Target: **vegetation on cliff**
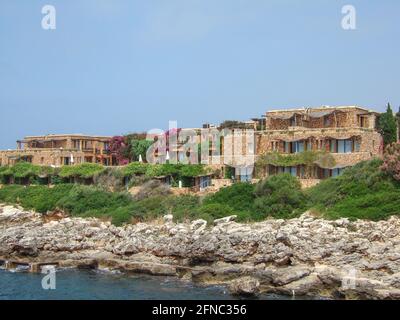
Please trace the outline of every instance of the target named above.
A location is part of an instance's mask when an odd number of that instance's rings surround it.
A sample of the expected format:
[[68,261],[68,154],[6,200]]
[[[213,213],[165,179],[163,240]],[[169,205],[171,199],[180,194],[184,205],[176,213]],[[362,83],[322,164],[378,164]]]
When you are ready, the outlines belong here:
[[[87,186],[76,184],[60,184],[50,187],[39,185],[32,186],[6,185],[0,189],[0,202],[19,204],[25,208],[44,213],[52,210],[61,209],[74,216],[97,217],[110,218],[116,224],[153,219],[171,213],[177,221],[190,220],[202,218],[209,221],[235,214],[239,221],[260,221],[269,217],[278,218],[291,218],[299,215],[308,209],[327,218],[347,217],[351,219],[359,218],[377,220],[400,214],[400,183],[397,179],[397,171],[389,168],[398,168],[399,157],[393,158],[393,152],[388,149],[383,160],[365,161],[345,170],[341,176],[327,179],[310,189],[302,190],[299,181],[294,177],[288,174],[275,175],[263,180],[256,184],[238,183],[203,198],[196,195],[173,195],[168,187],[157,181],[149,181],[143,184],[138,192],[134,196],[126,192],[110,192],[101,180],[97,186]],[[151,176],[156,176],[163,173],[174,174],[198,174],[203,169],[194,167],[188,172],[184,171],[190,166],[183,166],[178,169],[172,165],[155,168],[149,173],[147,165],[141,164],[133,164],[124,168],[124,175],[134,175],[138,173]],[[25,164],[12,169],[21,176],[27,177],[35,172]],[[86,177],[97,172],[95,166],[80,168],[79,177]],[[9,174],[10,168],[1,167],[0,175]],[[113,177],[116,173],[110,173]],[[399,147],[393,146],[394,150]]]

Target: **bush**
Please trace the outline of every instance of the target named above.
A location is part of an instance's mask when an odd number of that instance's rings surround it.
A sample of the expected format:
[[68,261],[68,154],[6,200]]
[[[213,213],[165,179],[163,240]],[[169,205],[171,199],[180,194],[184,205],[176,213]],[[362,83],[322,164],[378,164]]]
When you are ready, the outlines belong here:
[[62,178],[70,178],[75,177],[85,179],[93,178],[95,175],[99,175],[105,171],[105,167],[99,164],[91,163],[84,163],[79,165],[71,166],[63,166],[59,172],[59,176]]
[[383,160],[383,163],[381,167],[382,171],[390,175],[395,179],[399,181],[400,181],[400,143],[393,143],[386,148]]
[[400,192],[396,191],[390,192],[384,191],[377,193],[372,193],[357,197],[349,197],[344,199],[331,208],[326,211],[326,216],[332,219],[337,219],[343,217],[347,217],[353,220],[356,219],[380,220],[385,219],[393,215],[400,215]]
[[227,205],[235,211],[245,211],[252,210],[255,197],[254,192],[254,185],[247,183],[236,183],[231,186],[223,188],[216,193],[206,197],[204,200],[204,205],[215,204]]
[[399,182],[395,181],[391,176],[381,170],[382,160],[376,158],[375,160],[365,161],[345,170],[341,176],[325,180],[307,191],[309,198],[309,207],[317,209],[327,217],[330,218],[347,217],[352,218],[363,218],[375,220],[392,215],[399,215],[398,204],[396,197],[400,197],[400,193]]
[[94,185],[107,191],[111,191],[112,192],[117,191],[122,191],[124,188],[123,180],[123,176],[121,171],[114,168],[108,168],[103,172],[99,174],[98,174],[93,177],[93,181]]
[[277,218],[290,218],[299,215],[306,208],[306,198],[301,188],[300,182],[297,178],[290,175],[290,174],[285,173],[272,176],[258,183],[255,190],[256,199],[254,205],[255,209],[259,214],[256,216],[258,220],[270,216]]
[[6,186],[0,189],[0,201],[6,203],[16,203],[27,209],[31,209],[36,211],[40,213],[45,213],[52,210],[56,209],[58,205],[59,200],[61,199],[72,190],[73,186],[71,185],[60,185],[51,189],[46,186],[37,186],[27,187],[15,185],[10,186]]
[[149,165],[147,163],[133,162],[126,166],[121,170],[123,175],[124,176],[128,177],[138,175],[144,175],[146,172]]
[[368,194],[372,192],[388,191],[395,190],[396,188],[394,181],[386,174],[379,169],[382,164],[382,160],[378,159],[361,162],[350,168],[345,169],[341,175],[337,177],[328,179],[309,189],[308,193],[311,205],[319,205],[323,207],[329,207],[339,202],[347,197],[354,197]]

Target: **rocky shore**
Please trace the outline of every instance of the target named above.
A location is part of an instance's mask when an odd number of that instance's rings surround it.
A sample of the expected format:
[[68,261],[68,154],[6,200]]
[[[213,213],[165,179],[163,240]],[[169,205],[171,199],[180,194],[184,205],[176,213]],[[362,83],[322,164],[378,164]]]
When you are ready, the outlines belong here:
[[346,219],[331,221],[316,218],[307,213],[296,219],[286,220],[268,220],[260,223],[240,224],[233,221],[234,217],[217,220],[211,226],[202,220],[179,224],[174,223],[171,216],[167,216],[161,221],[128,225],[121,227],[93,218],[69,218],[60,213],[39,214],[10,206],[0,206],[0,260],[4,265],[8,261],[35,265],[56,263],[59,267],[100,268],[179,277],[185,280],[208,284],[226,284],[232,294],[245,295],[256,295],[260,293],[272,293],[301,296],[307,295],[343,299],[400,299],[400,219],[395,217],[380,222],[362,221],[351,222]]

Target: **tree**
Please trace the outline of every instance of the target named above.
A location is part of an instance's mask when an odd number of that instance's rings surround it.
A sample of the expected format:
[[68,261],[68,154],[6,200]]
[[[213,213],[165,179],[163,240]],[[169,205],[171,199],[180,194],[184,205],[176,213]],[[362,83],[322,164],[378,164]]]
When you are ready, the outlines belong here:
[[384,155],[383,162],[381,169],[385,172],[392,176],[396,180],[400,180],[400,143],[393,143],[387,147]]
[[380,115],[378,122],[378,126],[381,133],[383,137],[385,147],[386,146],[397,141],[397,127],[396,120],[393,114],[393,112],[389,103],[388,103],[386,112]]
[[234,120],[226,120],[220,124],[219,129],[245,129],[249,127],[246,123]]
[[142,139],[140,140],[136,140],[134,139],[129,142],[130,146],[130,155],[132,160],[134,161],[138,161],[141,154],[143,160],[147,159],[146,158],[146,154],[148,149],[154,142],[149,140]]

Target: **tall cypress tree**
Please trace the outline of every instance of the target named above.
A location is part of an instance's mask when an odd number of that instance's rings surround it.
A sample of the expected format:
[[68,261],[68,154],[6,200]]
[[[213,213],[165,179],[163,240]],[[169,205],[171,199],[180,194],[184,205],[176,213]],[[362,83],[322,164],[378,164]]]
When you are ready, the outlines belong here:
[[385,146],[392,143],[397,141],[397,123],[396,119],[393,114],[393,112],[389,103],[388,103],[386,112],[380,115],[378,125],[380,130],[383,137],[384,142]]

